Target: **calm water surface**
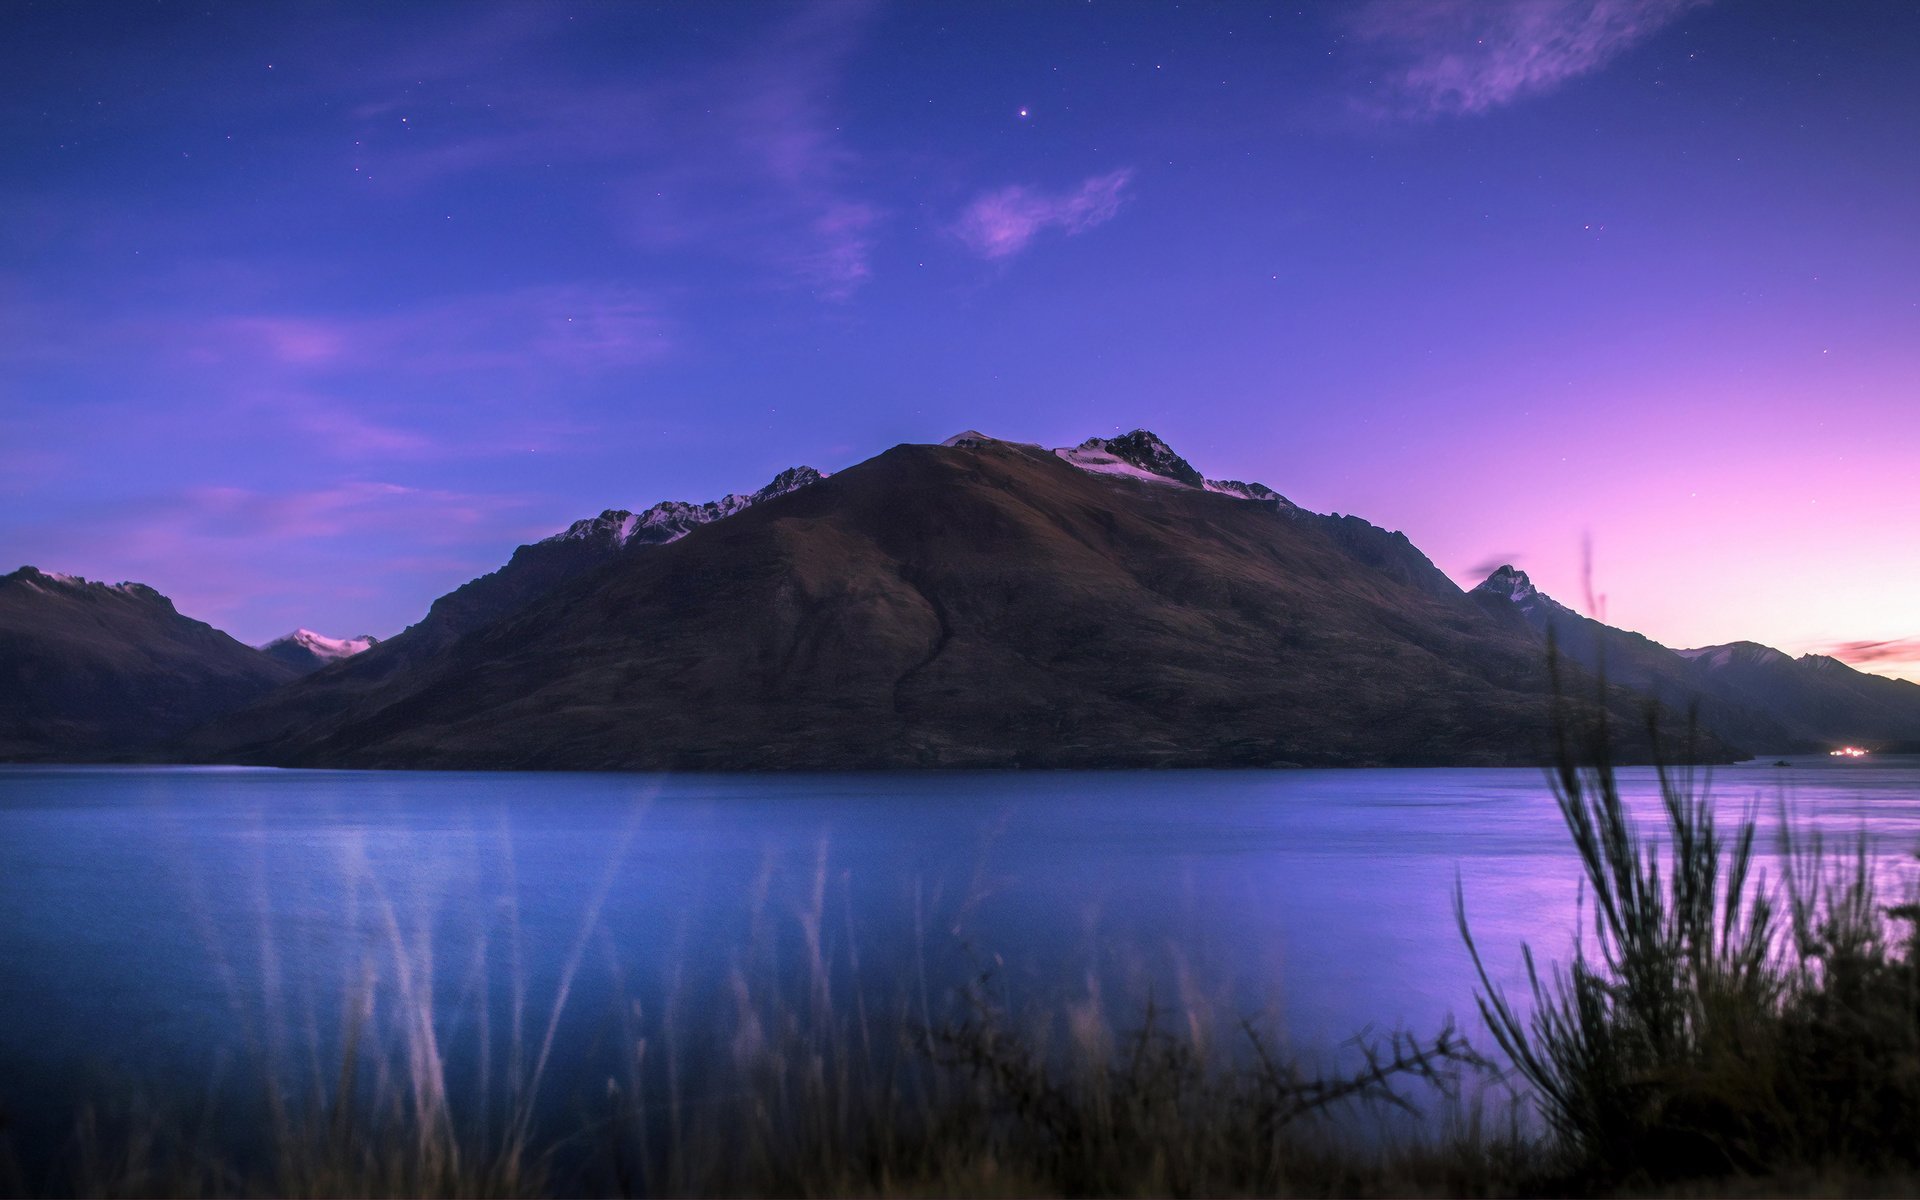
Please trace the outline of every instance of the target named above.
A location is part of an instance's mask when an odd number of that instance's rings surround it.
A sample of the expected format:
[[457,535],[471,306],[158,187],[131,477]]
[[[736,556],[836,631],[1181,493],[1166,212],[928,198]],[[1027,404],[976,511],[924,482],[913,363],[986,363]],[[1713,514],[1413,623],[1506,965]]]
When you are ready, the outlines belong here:
[[[1122,1022],[1145,996],[1201,1002],[1226,1018],[1258,1014],[1307,1054],[1335,1046],[1367,1025],[1431,1032],[1452,1013],[1474,1034],[1471,967],[1455,930],[1450,897],[1458,877],[1477,933],[1496,969],[1513,979],[1522,938],[1560,957],[1575,926],[1575,866],[1544,778],[1533,770],[694,776],[314,772],[246,769],[0,768],[0,1102],[27,1136],[69,1121],[79,1099],[128,1084],[188,1095],[260,1063],[322,1063],[337,1042],[344,999],[374,991],[431,1008],[450,1062],[503,1053],[517,1027],[536,1043],[557,1007],[552,1095],[584,1096],[609,1073],[637,1023],[671,1021],[685,1039],[826,963],[842,1002],[934,1002],[985,969],[1015,1002],[1099,999]],[[1804,819],[1840,836],[1868,830],[1891,864],[1920,844],[1920,758],[1837,762],[1822,758],[1718,769],[1712,791],[1724,806],[1757,805],[1767,824],[1784,797]],[[1640,804],[1652,797],[1651,772],[1628,772]]]

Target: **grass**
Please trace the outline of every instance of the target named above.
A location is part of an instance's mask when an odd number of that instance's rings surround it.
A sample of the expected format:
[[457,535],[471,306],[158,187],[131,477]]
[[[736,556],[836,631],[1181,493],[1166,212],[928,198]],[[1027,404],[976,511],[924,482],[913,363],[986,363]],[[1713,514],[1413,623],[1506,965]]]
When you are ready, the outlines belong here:
[[[1516,1000],[1492,981],[1458,890],[1455,915],[1482,982],[1478,1008],[1492,1038],[1485,1057],[1450,1027],[1424,1038],[1398,1032],[1356,1041],[1344,1070],[1311,1071],[1280,1051],[1273,1031],[1193,1005],[1142,1004],[1118,1019],[1095,987],[1075,998],[1018,1000],[992,969],[945,995],[910,984],[882,1011],[861,987],[858,946],[830,930],[824,856],[794,925],[804,970],[784,971],[751,956],[734,965],[722,1003],[684,997],[661,1013],[627,1012],[614,1038],[622,1065],[558,1133],[540,1115],[574,975],[588,946],[589,913],[542,1018],[516,975],[504,1047],[482,1057],[480,1096],[450,1064],[448,1032],[436,1025],[434,946],[386,912],[384,949],[341,1000],[335,1065],[294,1077],[268,1069],[237,1134],[227,1109],[123,1105],[80,1114],[70,1146],[34,1176],[0,1167],[0,1189],[27,1194],[392,1196],[683,1195],[1162,1195],[1901,1194],[1920,1178],[1920,991],[1913,903],[1883,904],[1865,841],[1837,856],[1782,814],[1778,879],[1756,869],[1757,814],[1723,829],[1702,775],[1661,768],[1659,826],[1638,828],[1620,791],[1604,710],[1564,716],[1553,790],[1583,874],[1582,927],[1567,963],[1543,966],[1526,948],[1527,990]],[[1518,1087],[1524,1111],[1486,1104],[1501,1080]],[[1415,1107],[1427,1113],[1417,1124],[1386,1118]]]
[[1568,965],[1544,972],[1526,949],[1530,1013],[1523,1014],[1489,976],[1467,920],[1465,897],[1456,890],[1456,914],[1482,983],[1479,1006],[1488,1029],[1546,1118],[1558,1186],[1567,1190],[1664,1189],[1756,1180],[1907,1180],[1920,1170],[1920,982],[1913,902],[1882,905],[1864,833],[1849,856],[1830,856],[1817,833],[1798,833],[1791,813],[1779,814],[1781,878],[1771,882],[1754,870],[1755,813],[1723,833],[1703,782],[1688,769],[1658,771],[1664,827],[1652,836],[1630,820],[1613,768],[1606,714],[1598,711],[1583,724],[1564,716],[1553,790],[1584,874],[1583,913],[1591,916]]

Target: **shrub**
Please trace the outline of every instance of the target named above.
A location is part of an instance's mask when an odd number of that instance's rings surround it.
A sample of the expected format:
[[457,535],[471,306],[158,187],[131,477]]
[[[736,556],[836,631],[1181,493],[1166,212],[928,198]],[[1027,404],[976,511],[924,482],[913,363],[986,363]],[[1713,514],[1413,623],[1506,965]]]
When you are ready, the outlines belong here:
[[[1604,706],[1575,722],[1563,706],[1553,791],[1583,870],[1582,919],[1591,929],[1576,935],[1572,963],[1543,974],[1530,947],[1523,947],[1531,1011],[1524,1015],[1488,974],[1456,886],[1456,918],[1481,980],[1477,1004],[1499,1047],[1532,1091],[1570,1178],[1584,1186],[1663,1185],[1677,1180],[1818,1172],[1867,1177],[1920,1166],[1920,996],[1916,983],[1913,933],[1895,937],[1895,926],[1920,914],[1914,904],[1882,908],[1864,833],[1850,858],[1829,860],[1818,833],[1800,836],[1784,806],[1779,820],[1781,877],[1772,883],[1754,872],[1755,814],[1749,810],[1730,837],[1721,832],[1705,781],[1685,766],[1657,768],[1665,839],[1649,838],[1632,821],[1619,789]],[[1649,733],[1660,744],[1657,719],[1649,715]]]

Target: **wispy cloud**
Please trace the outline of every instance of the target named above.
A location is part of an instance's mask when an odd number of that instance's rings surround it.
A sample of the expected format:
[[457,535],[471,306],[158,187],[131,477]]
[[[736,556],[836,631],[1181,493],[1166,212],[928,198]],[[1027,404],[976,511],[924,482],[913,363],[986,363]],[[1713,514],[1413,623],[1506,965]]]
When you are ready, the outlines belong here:
[[490,457],[578,445],[584,432],[579,397],[617,393],[680,346],[684,326],[665,315],[654,294],[621,285],[593,283],[542,286],[443,297],[402,306],[330,311],[236,305],[223,311],[98,313],[70,300],[0,304],[0,316],[15,314],[36,339],[0,336],[0,390],[35,371],[60,372],[59,388],[13,386],[16,408],[0,415],[0,491],[50,477],[59,463],[76,457],[76,438],[145,435],[216,440],[242,428],[268,452],[297,455],[309,451],[352,462]]
[[671,324],[648,295],[618,286],[566,285],[452,297],[396,310],[347,316],[270,313],[216,317],[169,328],[184,355],[197,361],[224,364],[271,364],[288,370],[314,373],[373,370],[391,374],[443,375],[464,372],[533,368],[590,374],[642,365],[669,353],[673,343]]
[[[108,512],[86,512],[16,531],[22,560],[95,578],[131,579],[152,584],[175,599],[182,612],[220,624],[227,615],[248,611],[280,613],[275,621],[312,623],[314,611],[366,587],[368,578],[392,572],[428,574],[431,587],[442,590],[492,564],[498,553],[499,528],[531,501],[525,496],[411,486],[379,479],[356,479],[314,487],[277,490],[232,486],[197,486],[116,505]],[[276,632],[269,626],[244,632],[251,639]]]
[[1004,259],[1020,253],[1038,236],[1055,228],[1068,235],[1080,234],[1112,219],[1118,212],[1133,171],[1124,169],[1089,178],[1073,190],[1051,193],[1016,184],[982,194],[967,206],[953,227],[953,233],[976,254],[988,259]]
[[1378,115],[1423,118],[1481,113],[1523,98],[1548,92],[1569,80],[1597,71],[1625,50],[1662,29],[1707,0],[1373,0],[1353,13],[1350,30],[1359,42],[1380,55],[1379,89],[1365,104]]
[[1839,659],[1850,664],[1906,663],[1920,664],[1920,636],[1876,641],[1850,641],[1835,643],[1817,651]]
[[1465,577],[1471,581],[1469,587],[1476,586],[1497,570],[1504,566],[1520,566],[1527,556],[1519,552],[1507,552],[1489,556],[1465,569]]
[[[835,300],[849,296],[869,277],[873,242],[885,213],[850,185],[859,160],[841,133],[834,97],[847,60],[861,42],[871,5],[838,3],[807,6],[771,22],[730,52],[679,67],[633,72],[636,82],[584,84],[563,74],[543,75],[524,47],[553,31],[540,23],[538,6],[512,6],[487,32],[464,35],[442,47],[413,47],[395,57],[380,87],[353,107],[361,126],[356,165],[372,182],[412,190],[478,172],[589,163],[608,172],[609,220],[620,237],[643,250],[691,250],[739,261]],[[499,54],[514,53],[525,68],[509,85],[498,80]],[[448,93],[441,109],[407,100],[429,86]]]
[[545,447],[554,428],[574,426],[568,418],[573,395],[597,383],[624,378],[674,352],[677,330],[647,294],[618,286],[568,285],[450,297],[397,309],[347,314],[262,312],[141,320],[125,332],[124,342],[151,361],[172,363],[177,379],[195,388],[195,410],[204,421],[273,421],[303,446],[348,461],[490,456]]
[[427,544],[457,544],[495,516],[524,502],[516,497],[415,487],[375,480],[355,480],[315,489],[274,492],[227,486],[194,487],[148,506],[141,519],[129,524],[129,537],[137,558],[177,555],[183,543],[231,539],[279,542],[350,537],[405,530]]

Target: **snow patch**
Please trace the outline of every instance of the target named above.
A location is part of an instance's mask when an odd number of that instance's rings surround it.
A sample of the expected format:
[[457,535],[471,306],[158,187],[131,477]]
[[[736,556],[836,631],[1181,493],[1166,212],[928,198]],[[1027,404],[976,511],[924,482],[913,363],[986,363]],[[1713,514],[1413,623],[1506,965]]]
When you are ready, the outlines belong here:
[[1091,473],[1122,476],[1158,484],[1183,488],[1188,486],[1178,480],[1141,468],[1106,451],[1099,438],[1075,447],[1054,449],[1054,454],[1080,469]]
[[1240,499],[1274,504],[1289,511],[1296,507],[1283,496],[1260,483],[1207,479],[1157,435],[1142,429],[1114,438],[1092,437],[1076,446],[1054,449],[1053,454],[1074,466],[1090,473],[1126,477],[1156,484],[1198,490]]
[[329,662],[354,656],[367,650],[378,643],[378,639],[369,635],[345,639],[330,638],[305,628],[301,628],[289,634],[257,647],[263,651],[270,651],[276,647],[291,645],[305,650],[319,659]]
[[89,580],[81,576],[55,571],[46,571],[27,565],[0,579],[16,582],[40,592],[51,594],[47,585],[63,589],[87,592],[109,592],[140,600],[155,600],[171,604],[162,595],[147,585],[136,582],[124,581],[112,584]]
[[696,528],[736,514],[755,505],[792,492],[826,478],[829,474],[804,465],[783,471],[766,486],[750,494],[731,493],[717,500],[698,504],[682,501],[662,501],[639,513],[612,509],[603,511],[599,516],[575,521],[563,532],[542,540],[546,543],[608,539],[616,547],[666,544],[680,539]]
[[1232,496],[1243,499],[1273,503],[1289,510],[1296,507],[1282,495],[1263,484],[1229,480],[1206,479],[1204,483],[1204,490],[1213,493]]

